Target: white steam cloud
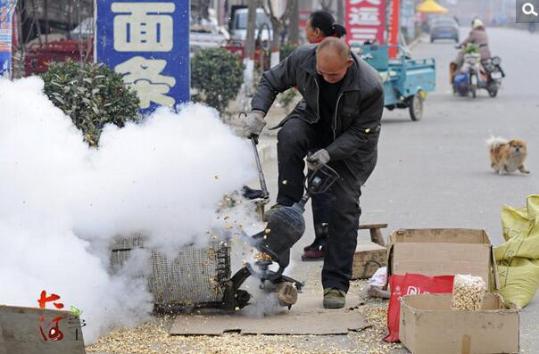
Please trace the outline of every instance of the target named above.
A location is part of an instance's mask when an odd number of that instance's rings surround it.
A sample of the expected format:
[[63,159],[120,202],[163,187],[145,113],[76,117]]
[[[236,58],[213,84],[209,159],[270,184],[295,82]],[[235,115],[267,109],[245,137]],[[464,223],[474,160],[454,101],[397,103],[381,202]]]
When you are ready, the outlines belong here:
[[42,92],[43,82],[37,78],[28,78],[13,82],[0,80],[0,208],[0,266],[0,304],[36,307],[41,290],[58,294],[68,310],[71,304],[82,310],[87,326],[83,328],[86,344],[114,326],[133,324],[145,318],[151,309],[151,297],[143,280],[135,276],[147,267],[143,257],[115,276],[108,272],[109,256],[106,246],[112,237],[141,231],[150,237],[151,246],[169,250],[191,242],[202,244],[207,240],[206,233],[217,221],[215,210],[223,195],[239,188],[254,177],[251,148],[219,120],[217,111],[198,105],[185,106],[178,114],[162,109],[140,124],[129,124],[121,129],[108,125],[102,134],[99,149],[90,149],[82,140],[82,135],[65,115],[50,102]]

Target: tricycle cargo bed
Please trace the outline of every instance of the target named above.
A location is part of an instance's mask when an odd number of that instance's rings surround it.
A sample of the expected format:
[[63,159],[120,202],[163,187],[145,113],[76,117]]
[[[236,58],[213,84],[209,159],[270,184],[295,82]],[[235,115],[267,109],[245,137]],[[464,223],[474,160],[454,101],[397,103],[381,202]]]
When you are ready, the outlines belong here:
[[436,64],[434,58],[422,59],[410,59],[406,55],[402,55],[397,59],[389,59],[388,50],[388,45],[365,45],[361,47],[361,57],[370,65],[378,71],[383,82],[384,92],[384,106],[390,110],[397,108],[408,108],[412,120],[416,121],[421,119],[423,115],[423,106],[427,93],[435,90],[436,86]]

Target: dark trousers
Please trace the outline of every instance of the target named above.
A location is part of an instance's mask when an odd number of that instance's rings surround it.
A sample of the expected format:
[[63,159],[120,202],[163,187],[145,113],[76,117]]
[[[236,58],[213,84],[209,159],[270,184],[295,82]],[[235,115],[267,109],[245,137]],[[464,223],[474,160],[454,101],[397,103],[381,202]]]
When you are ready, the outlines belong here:
[[312,196],[311,201],[312,208],[315,237],[314,243],[317,247],[323,245],[325,245],[329,231],[328,228],[330,217],[331,210],[333,199],[333,195],[328,192],[317,194]]
[[[324,288],[336,288],[344,291],[348,291],[352,268],[353,257],[357,243],[357,231],[361,211],[359,206],[360,188],[360,182],[349,170],[342,161],[330,162],[330,164],[340,175],[340,179],[333,184],[329,191],[330,198],[329,213],[329,234],[322,273],[322,284]],[[279,187],[277,203],[289,206],[300,200],[304,192],[304,159],[309,151],[325,148],[322,134],[316,125],[311,125],[297,118],[292,118],[285,123],[278,134],[278,157]]]

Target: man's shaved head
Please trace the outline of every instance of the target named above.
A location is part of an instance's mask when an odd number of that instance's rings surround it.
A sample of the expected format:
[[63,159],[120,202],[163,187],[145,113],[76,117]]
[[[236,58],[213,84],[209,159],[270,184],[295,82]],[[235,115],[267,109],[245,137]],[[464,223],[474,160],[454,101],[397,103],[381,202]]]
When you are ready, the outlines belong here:
[[346,74],[348,67],[353,64],[349,47],[345,42],[340,39],[333,37],[329,37],[325,39],[318,45],[316,53],[317,69],[318,73],[324,78],[324,80],[330,83],[335,83],[341,81]]
[[335,37],[328,37],[321,41],[317,48],[317,55],[324,53],[333,54],[331,55],[339,56],[343,60],[347,61],[350,57],[350,49],[346,43],[342,40]]

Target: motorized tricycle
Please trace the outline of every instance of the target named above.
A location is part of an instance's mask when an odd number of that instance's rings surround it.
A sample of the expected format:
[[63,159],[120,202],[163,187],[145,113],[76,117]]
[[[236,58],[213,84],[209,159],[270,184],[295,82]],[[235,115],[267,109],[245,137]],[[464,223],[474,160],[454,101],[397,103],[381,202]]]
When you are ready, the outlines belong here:
[[496,97],[501,86],[501,80],[505,77],[505,73],[501,67],[501,58],[497,56],[481,60],[481,57],[477,48],[472,45],[468,45],[464,53],[462,66],[458,69],[456,63],[451,63],[450,71],[453,73],[452,80],[453,93],[457,95],[477,97],[477,90],[482,89],[487,90],[490,97]]

